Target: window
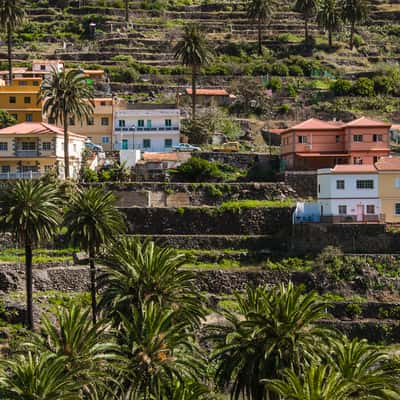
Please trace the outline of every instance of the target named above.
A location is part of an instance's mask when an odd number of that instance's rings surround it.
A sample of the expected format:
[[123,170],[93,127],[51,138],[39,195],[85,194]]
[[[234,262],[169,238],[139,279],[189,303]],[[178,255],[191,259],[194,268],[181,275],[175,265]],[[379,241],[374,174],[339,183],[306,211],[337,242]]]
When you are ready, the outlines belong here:
[[89,126],[93,126],[94,124],[94,119],[92,117],[88,117],[90,118],[87,118],[87,125]]
[[171,148],[172,146],[172,139],[165,139],[164,144],[165,148]]
[[26,114],[26,121],[28,122],[32,122],[33,120],[33,115],[31,114]]
[[139,128],[143,128],[144,126],[144,120],[138,120],[138,123],[137,124]]
[[165,122],[165,126],[167,127],[171,127],[172,126],[172,122],[171,119],[166,119]]
[[298,143],[306,144],[307,142],[307,136],[298,136]]
[[363,159],[360,157],[354,157],[353,160],[353,164],[360,165],[364,164],[363,163]]
[[73,152],[76,153],[77,151],[77,145],[75,142],[73,145]]
[[400,188],[400,177],[396,177],[398,178],[395,178],[395,186],[396,188]]
[[27,81],[19,81],[19,86],[27,86]]
[[375,206],[373,205],[367,205],[366,208],[366,213],[369,214],[375,214]]
[[152,121],[151,120],[147,120],[146,123],[146,127],[147,129],[151,129],[152,125]]
[[125,127],[125,120],[119,120],[118,123],[119,127]]
[[18,115],[16,114],[11,114],[11,117],[15,119],[15,121],[18,121]]
[[336,143],[340,143],[341,139],[339,135],[336,135],[335,139]]
[[128,150],[128,141],[127,139],[123,139],[122,142],[122,150]]
[[51,124],[55,124],[55,118],[50,118],[52,117],[48,118],[48,123]]
[[345,181],[343,180],[336,180],[336,189],[341,189],[339,190],[345,189]]
[[396,215],[400,215],[400,203],[396,203],[395,206],[395,213]]
[[381,142],[383,141],[383,137],[382,134],[374,134],[373,137],[373,141],[376,142]]
[[109,137],[107,136],[103,136],[102,139],[102,144],[109,144]]
[[149,139],[143,139],[143,148],[150,148],[151,146],[151,140]]
[[5,165],[1,166],[1,173],[10,173],[10,166],[8,165]]
[[380,157],[376,156],[374,156],[373,159],[373,163],[374,163],[378,162]]
[[100,104],[102,106],[106,106],[106,101],[101,101]]
[[320,184],[318,184],[318,193],[320,193]]
[[8,143],[6,142],[0,142],[0,151],[8,151]]
[[10,96],[9,99],[9,103],[11,104],[15,104],[16,102],[16,97],[14,96]]
[[363,140],[363,135],[357,134],[359,135],[353,135],[353,141],[356,142],[362,142]]
[[72,117],[70,117],[69,120],[69,124],[70,126],[74,126],[75,124],[75,119]]
[[374,187],[374,181],[372,180],[358,180],[357,179],[356,184],[357,189],[373,189]]
[[341,215],[346,215],[347,213],[347,206],[345,205],[339,205],[338,208],[338,214]]
[[107,117],[102,117],[101,120],[101,125],[104,126],[108,126],[109,124],[109,118]]
[[50,151],[51,149],[51,142],[44,142],[43,141],[42,146],[43,151]]
[[22,142],[21,145],[21,149],[24,150],[36,150],[36,142]]
[[33,86],[39,86],[39,81],[33,81]]
[[31,102],[31,97],[29,96],[25,96],[24,99],[24,104],[30,104]]
[[40,65],[40,69],[41,71],[45,71],[46,70],[46,66],[44,65]]

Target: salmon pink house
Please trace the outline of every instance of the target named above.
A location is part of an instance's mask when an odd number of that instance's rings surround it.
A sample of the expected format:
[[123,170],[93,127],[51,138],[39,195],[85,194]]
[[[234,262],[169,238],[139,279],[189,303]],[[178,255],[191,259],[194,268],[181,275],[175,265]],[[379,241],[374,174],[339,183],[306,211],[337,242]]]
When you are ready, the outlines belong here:
[[380,157],[389,156],[389,132],[391,124],[363,117],[347,123],[332,121],[325,121],[313,118],[285,130],[281,134],[281,156],[285,169],[296,170],[315,170],[321,168],[332,168],[338,164],[365,164],[370,165],[378,161]]

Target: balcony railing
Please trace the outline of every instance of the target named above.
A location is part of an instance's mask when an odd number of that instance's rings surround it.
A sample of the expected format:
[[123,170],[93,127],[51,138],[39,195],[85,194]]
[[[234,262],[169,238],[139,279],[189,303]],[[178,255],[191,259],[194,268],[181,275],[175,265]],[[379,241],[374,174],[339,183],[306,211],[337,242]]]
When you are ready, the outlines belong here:
[[30,172],[21,172],[11,173],[13,172],[5,173],[0,173],[0,180],[10,180],[29,179],[38,179],[43,175],[39,172],[34,172],[28,171]]
[[115,132],[129,133],[140,132],[146,132],[150,133],[165,132],[165,131],[172,132],[179,132],[179,127],[158,127],[146,128],[142,127],[134,128],[136,127],[125,128],[117,127],[116,129],[115,127]]
[[38,150],[18,150],[18,148],[15,152],[15,155],[18,157],[38,157],[39,155],[39,154]]

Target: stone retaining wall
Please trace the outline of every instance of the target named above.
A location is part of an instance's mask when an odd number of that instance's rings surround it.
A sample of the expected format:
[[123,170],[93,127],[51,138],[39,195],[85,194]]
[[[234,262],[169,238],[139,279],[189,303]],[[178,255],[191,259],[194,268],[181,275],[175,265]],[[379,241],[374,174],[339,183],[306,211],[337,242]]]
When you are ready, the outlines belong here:
[[285,183],[294,189],[300,197],[305,198],[317,198],[317,175],[315,171],[285,171],[284,177]]
[[149,235],[156,234],[185,235],[207,234],[224,235],[256,235],[275,234],[288,236],[292,230],[291,215],[293,211],[291,207],[273,208],[247,208],[239,209],[235,208],[229,209],[211,208],[203,207],[201,208],[125,208],[120,210],[125,214],[129,234],[145,234]]

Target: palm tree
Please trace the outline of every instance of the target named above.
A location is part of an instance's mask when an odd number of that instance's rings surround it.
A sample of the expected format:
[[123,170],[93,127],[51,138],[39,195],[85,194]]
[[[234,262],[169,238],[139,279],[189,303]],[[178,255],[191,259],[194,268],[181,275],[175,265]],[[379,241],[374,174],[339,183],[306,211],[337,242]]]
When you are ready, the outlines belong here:
[[185,66],[191,67],[192,71],[192,119],[195,120],[196,116],[196,81],[201,67],[209,63],[212,57],[212,52],[206,39],[206,37],[200,26],[196,24],[187,24],[184,28],[183,36],[182,37],[175,47],[175,58],[180,60],[181,63]]
[[329,362],[333,368],[350,387],[350,398],[372,398],[370,399],[390,398],[387,394],[395,392],[394,382],[398,376],[398,369],[385,366],[388,362],[389,356],[382,351],[368,344],[366,340],[353,339],[351,341],[344,337],[342,339],[333,341],[331,350],[329,354]]
[[124,399],[134,399],[138,398],[146,400],[155,398],[162,399],[164,391],[172,391],[178,381],[182,383],[189,379],[196,381],[201,374],[203,366],[192,336],[185,328],[185,323],[176,323],[175,311],[163,308],[152,301],[143,303],[140,309],[132,307],[130,316],[121,315],[121,323],[118,335],[118,342],[120,346],[120,373],[117,379],[124,391]]
[[112,343],[112,338],[109,332],[107,332],[108,324],[100,323],[93,325],[90,318],[90,309],[79,308],[76,304],[71,307],[61,307],[57,309],[55,322],[46,317],[43,318],[41,334],[33,336],[31,340],[25,343],[25,347],[33,352],[46,352],[51,353],[58,357],[65,359],[65,366],[67,373],[72,375],[74,380],[79,381],[84,392],[90,394],[97,391],[97,387],[107,383],[105,371],[107,365],[106,361],[112,360],[116,350],[115,346]]
[[124,237],[107,249],[105,263],[108,267],[103,269],[98,281],[98,285],[102,293],[99,306],[118,326],[121,316],[130,315],[132,305],[139,309],[144,301],[153,301],[163,307],[173,307],[180,321],[185,321],[196,327],[199,326],[201,318],[205,316],[205,311],[201,304],[201,295],[195,290],[194,285],[195,275],[191,272],[180,269],[186,261],[186,257],[181,254],[177,254],[173,249],[161,248],[157,246],[151,241],[142,242],[136,238]]
[[73,118],[81,123],[86,119],[90,118],[93,113],[94,102],[93,101],[93,87],[88,83],[85,75],[80,70],[71,70],[67,72],[65,69],[59,70],[53,67],[50,77],[43,80],[40,91],[40,98],[43,102],[43,113],[47,115],[50,119],[54,119],[58,123],[63,124],[64,134],[64,160],[65,178],[68,179],[70,174],[69,165],[69,118]]
[[128,24],[129,21],[129,0],[125,0],[125,19]]
[[260,381],[264,379],[273,379],[278,377],[281,371],[292,366],[297,370],[311,361],[310,356],[316,357],[314,349],[322,350],[325,341],[332,334],[327,328],[319,328],[315,325],[316,321],[327,317],[325,304],[319,301],[318,296],[314,293],[302,294],[301,289],[295,287],[290,282],[288,286],[282,285],[272,290],[266,287],[248,288],[244,297],[237,294],[239,313],[233,313],[225,310],[224,315],[228,322],[225,326],[217,326],[211,327],[212,333],[209,338],[215,342],[215,350],[211,358],[217,362],[216,375],[216,381],[221,387],[230,385],[232,398],[236,400],[242,396],[252,400],[264,400],[267,394],[265,386]]
[[0,378],[0,387],[2,392],[7,400],[35,399],[40,400],[76,400],[80,398],[80,382],[74,380],[72,376],[66,372],[65,368],[66,358],[56,356],[53,354],[45,352],[33,354],[29,351],[27,355],[17,355],[14,359],[2,362],[2,368]]
[[0,0],[0,27],[7,35],[8,58],[9,78],[9,84],[11,85],[13,80],[12,67],[12,36],[13,32],[22,22],[24,18],[25,12],[24,10],[25,6],[24,0]]
[[321,0],[320,8],[317,15],[317,19],[320,26],[328,31],[328,39],[329,47],[332,47],[332,32],[339,30],[342,21],[341,16],[342,13],[341,6],[337,0]]
[[296,11],[302,14],[305,24],[305,42],[308,42],[309,38],[308,24],[309,22],[317,13],[319,5],[319,0],[296,0],[294,8],[295,10]]
[[42,241],[50,239],[59,225],[61,218],[59,194],[55,186],[46,184],[40,181],[26,180],[16,181],[8,190],[4,190],[0,192],[0,224],[5,231],[13,232],[19,244],[24,246],[25,250],[26,291],[27,301],[27,327],[33,331],[34,326],[33,316],[32,279],[32,247]]
[[351,51],[354,45],[354,38],[355,28],[356,24],[363,23],[367,19],[369,12],[369,3],[365,0],[343,0],[342,5],[343,17],[344,21],[350,22],[350,39],[349,43]]
[[260,56],[263,54],[262,45],[262,31],[263,25],[267,24],[271,21],[273,10],[272,12],[273,2],[270,0],[250,0],[247,5],[247,15],[249,19],[257,24],[258,34],[258,53]]
[[86,189],[78,190],[73,198],[65,216],[65,224],[68,230],[67,234],[73,243],[88,253],[90,262],[91,297],[92,303],[92,313],[93,323],[96,323],[97,306],[96,299],[96,275],[95,258],[99,251],[101,246],[112,240],[117,235],[123,233],[124,229],[124,222],[121,214],[115,206],[115,198],[111,192],[104,192],[102,188],[91,187]]
[[305,372],[303,376],[298,376],[297,373],[290,369],[284,371],[282,379],[278,379],[267,381],[267,388],[281,396],[280,398],[287,400],[339,400],[349,400],[349,395],[350,385],[343,381],[339,373],[333,371],[327,366],[310,366]]

